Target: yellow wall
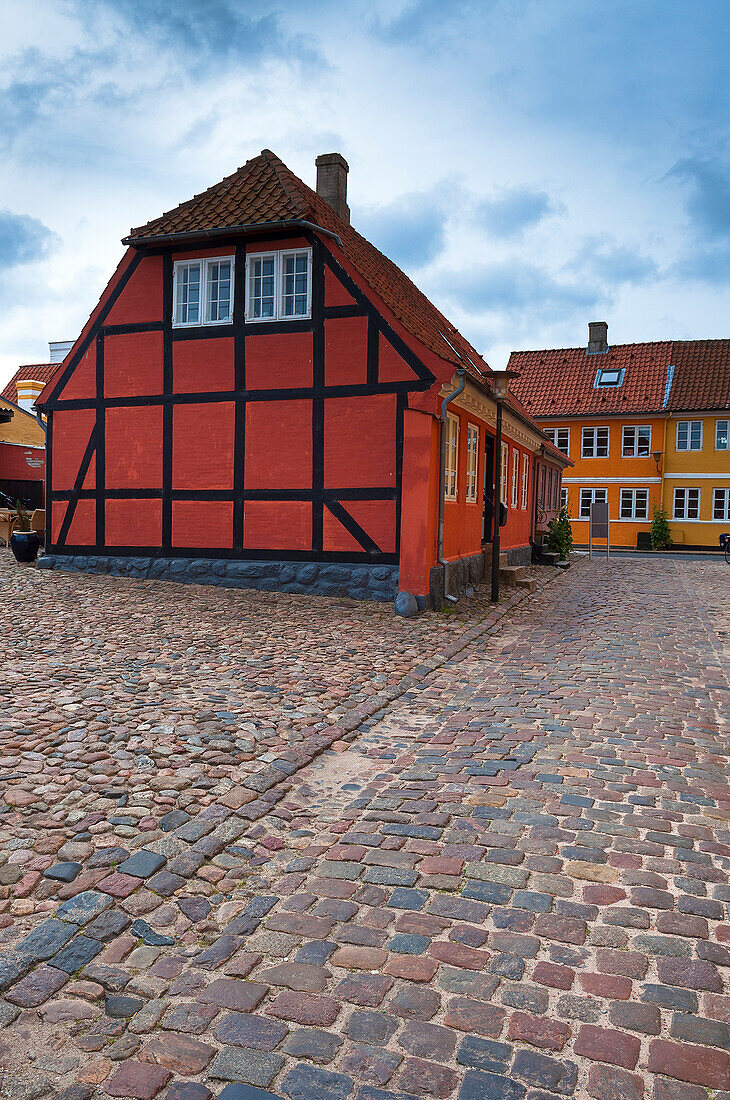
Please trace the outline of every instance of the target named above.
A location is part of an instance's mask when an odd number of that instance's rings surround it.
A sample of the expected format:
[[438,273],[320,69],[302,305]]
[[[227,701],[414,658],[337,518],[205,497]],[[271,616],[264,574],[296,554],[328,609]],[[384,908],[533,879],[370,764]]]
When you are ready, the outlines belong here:
[[[563,488],[568,490],[568,502],[575,543],[579,545],[588,545],[588,519],[580,520],[580,489],[606,489],[611,523],[611,544],[617,546],[636,547],[637,533],[650,530],[653,506],[662,500],[661,475],[651,454],[647,457],[622,457],[623,425],[649,425],[651,429],[650,452],[663,452],[665,418],[641,416],[619,417],[587,417],[583,419],[568,419],[552,418],[539,421],[543,428],[570,428],[569,455],[575,466],[564,471]],[[624,520],[620,518],[620,494],[622,489],[647,489],[649,493],[648,516],[646,520]],[[582,427],[609,427],[609,454],[607,458],[582,458]]]
[[[717,414],[671,414],[667,422],[667,445],[665,451],[663,499],[668,512],[673,541],[679,545],[718,547],[719,533],[730,532],[730,520],[713,520],[713,489],[718,488],[730,488],[730,449],[716,449],[716,420],[727,420],[730,427],[730,411]],[[674,491],[676,487],[700,489],[699,520],[674,519]],[[676,451],[676,424],[683,420],[702,420],[702,450]]]
[[[564,472],[563,487],[568,490],[568,503],[576,545],[588,545],[588,521],[579,519],[580,488],[606,488],[608,496],[612,546],[636,547],[637,533],[650,531],[653,506],[661,502],[667,508],[672,538],[677,545],[717,548],[719,533],[730,530],[730,520],[713,520],[713,489],[730,487],[730,451],[715,448],[716,420],[730,420],[729,412],[715,414],[667,414],[661,418],[636,415],[622,417],[548,418],[539,420],[543,428],[570,428],[569,456],[575,465]],[[622,457],[622,425],[649,425],[652,429],[650,452],[661,452],[658,473],[654,457]],[[644,521],[620,519],[620,490],[646,487],[649,492],[648,518]],[[582,427],[609,427],[609,454],[607,458],[581,458]],[[700,490],[700,520],[674,520],[674,487],[696,488]],[[676,426],[678,420],[703,420],[702,450],[697,451],[676,451]]]
[[8,423],[0,423],[0,442],[4,442],[25,445],[33,445],[45,448],[45,436],[34,415],[29,414],[0,397],[0,408],[12,411],[14,415]]

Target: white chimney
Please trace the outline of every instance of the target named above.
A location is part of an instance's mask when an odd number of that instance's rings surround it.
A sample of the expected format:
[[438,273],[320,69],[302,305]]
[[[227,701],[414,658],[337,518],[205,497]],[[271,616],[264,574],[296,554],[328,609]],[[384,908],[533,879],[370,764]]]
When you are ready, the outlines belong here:
[[63,361],[68,353],[72,348],[75,341],[63,341],[59,342],[49,342],[50,363],[59,363]]
[[29,379],[24,379],[16,382],[16,387],[18,395],[17,403],[20,408],[32,415],[35,415],[35,402],[45,385],[45,382]]

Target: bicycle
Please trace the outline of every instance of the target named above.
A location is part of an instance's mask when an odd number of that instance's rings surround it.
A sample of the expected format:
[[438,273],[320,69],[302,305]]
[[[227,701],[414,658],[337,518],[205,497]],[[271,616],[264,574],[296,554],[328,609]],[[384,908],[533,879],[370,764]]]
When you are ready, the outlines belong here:
[[719,537],[720,548],[724,550],[724,559],[727,564],[730,564],[730,533],[722,533]]

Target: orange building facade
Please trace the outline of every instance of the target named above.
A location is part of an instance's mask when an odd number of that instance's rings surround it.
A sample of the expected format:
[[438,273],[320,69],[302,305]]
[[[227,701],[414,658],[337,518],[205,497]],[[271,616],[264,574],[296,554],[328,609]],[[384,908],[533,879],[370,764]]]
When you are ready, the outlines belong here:
[[629,548],[647,547],[655,508],[665,508],[674,546],[690,548],[717,548],[720,532],[730,530],[730,340],[690,341],[608,346],[606,323],[591,323],[588,347],[513,353],[509,366],[520,374],[514,385],[518,395],[556,446],[572,459],[573,466],[563,479],[562,498],[570,514],[576,546],[588,545],[590,506],[593,501],[608,502],[612,545]]

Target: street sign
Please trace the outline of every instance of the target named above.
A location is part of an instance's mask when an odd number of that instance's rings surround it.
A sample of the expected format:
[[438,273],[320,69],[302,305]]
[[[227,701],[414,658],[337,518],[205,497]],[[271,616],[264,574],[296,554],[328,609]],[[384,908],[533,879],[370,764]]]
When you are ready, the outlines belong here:
[[589,556],[592,556],[593,546],[593,539],[606,539],[606,552],[607,560],[610,556],[610,531],[609,506],[607,502],[592,502],[590,508],[589,535]]

